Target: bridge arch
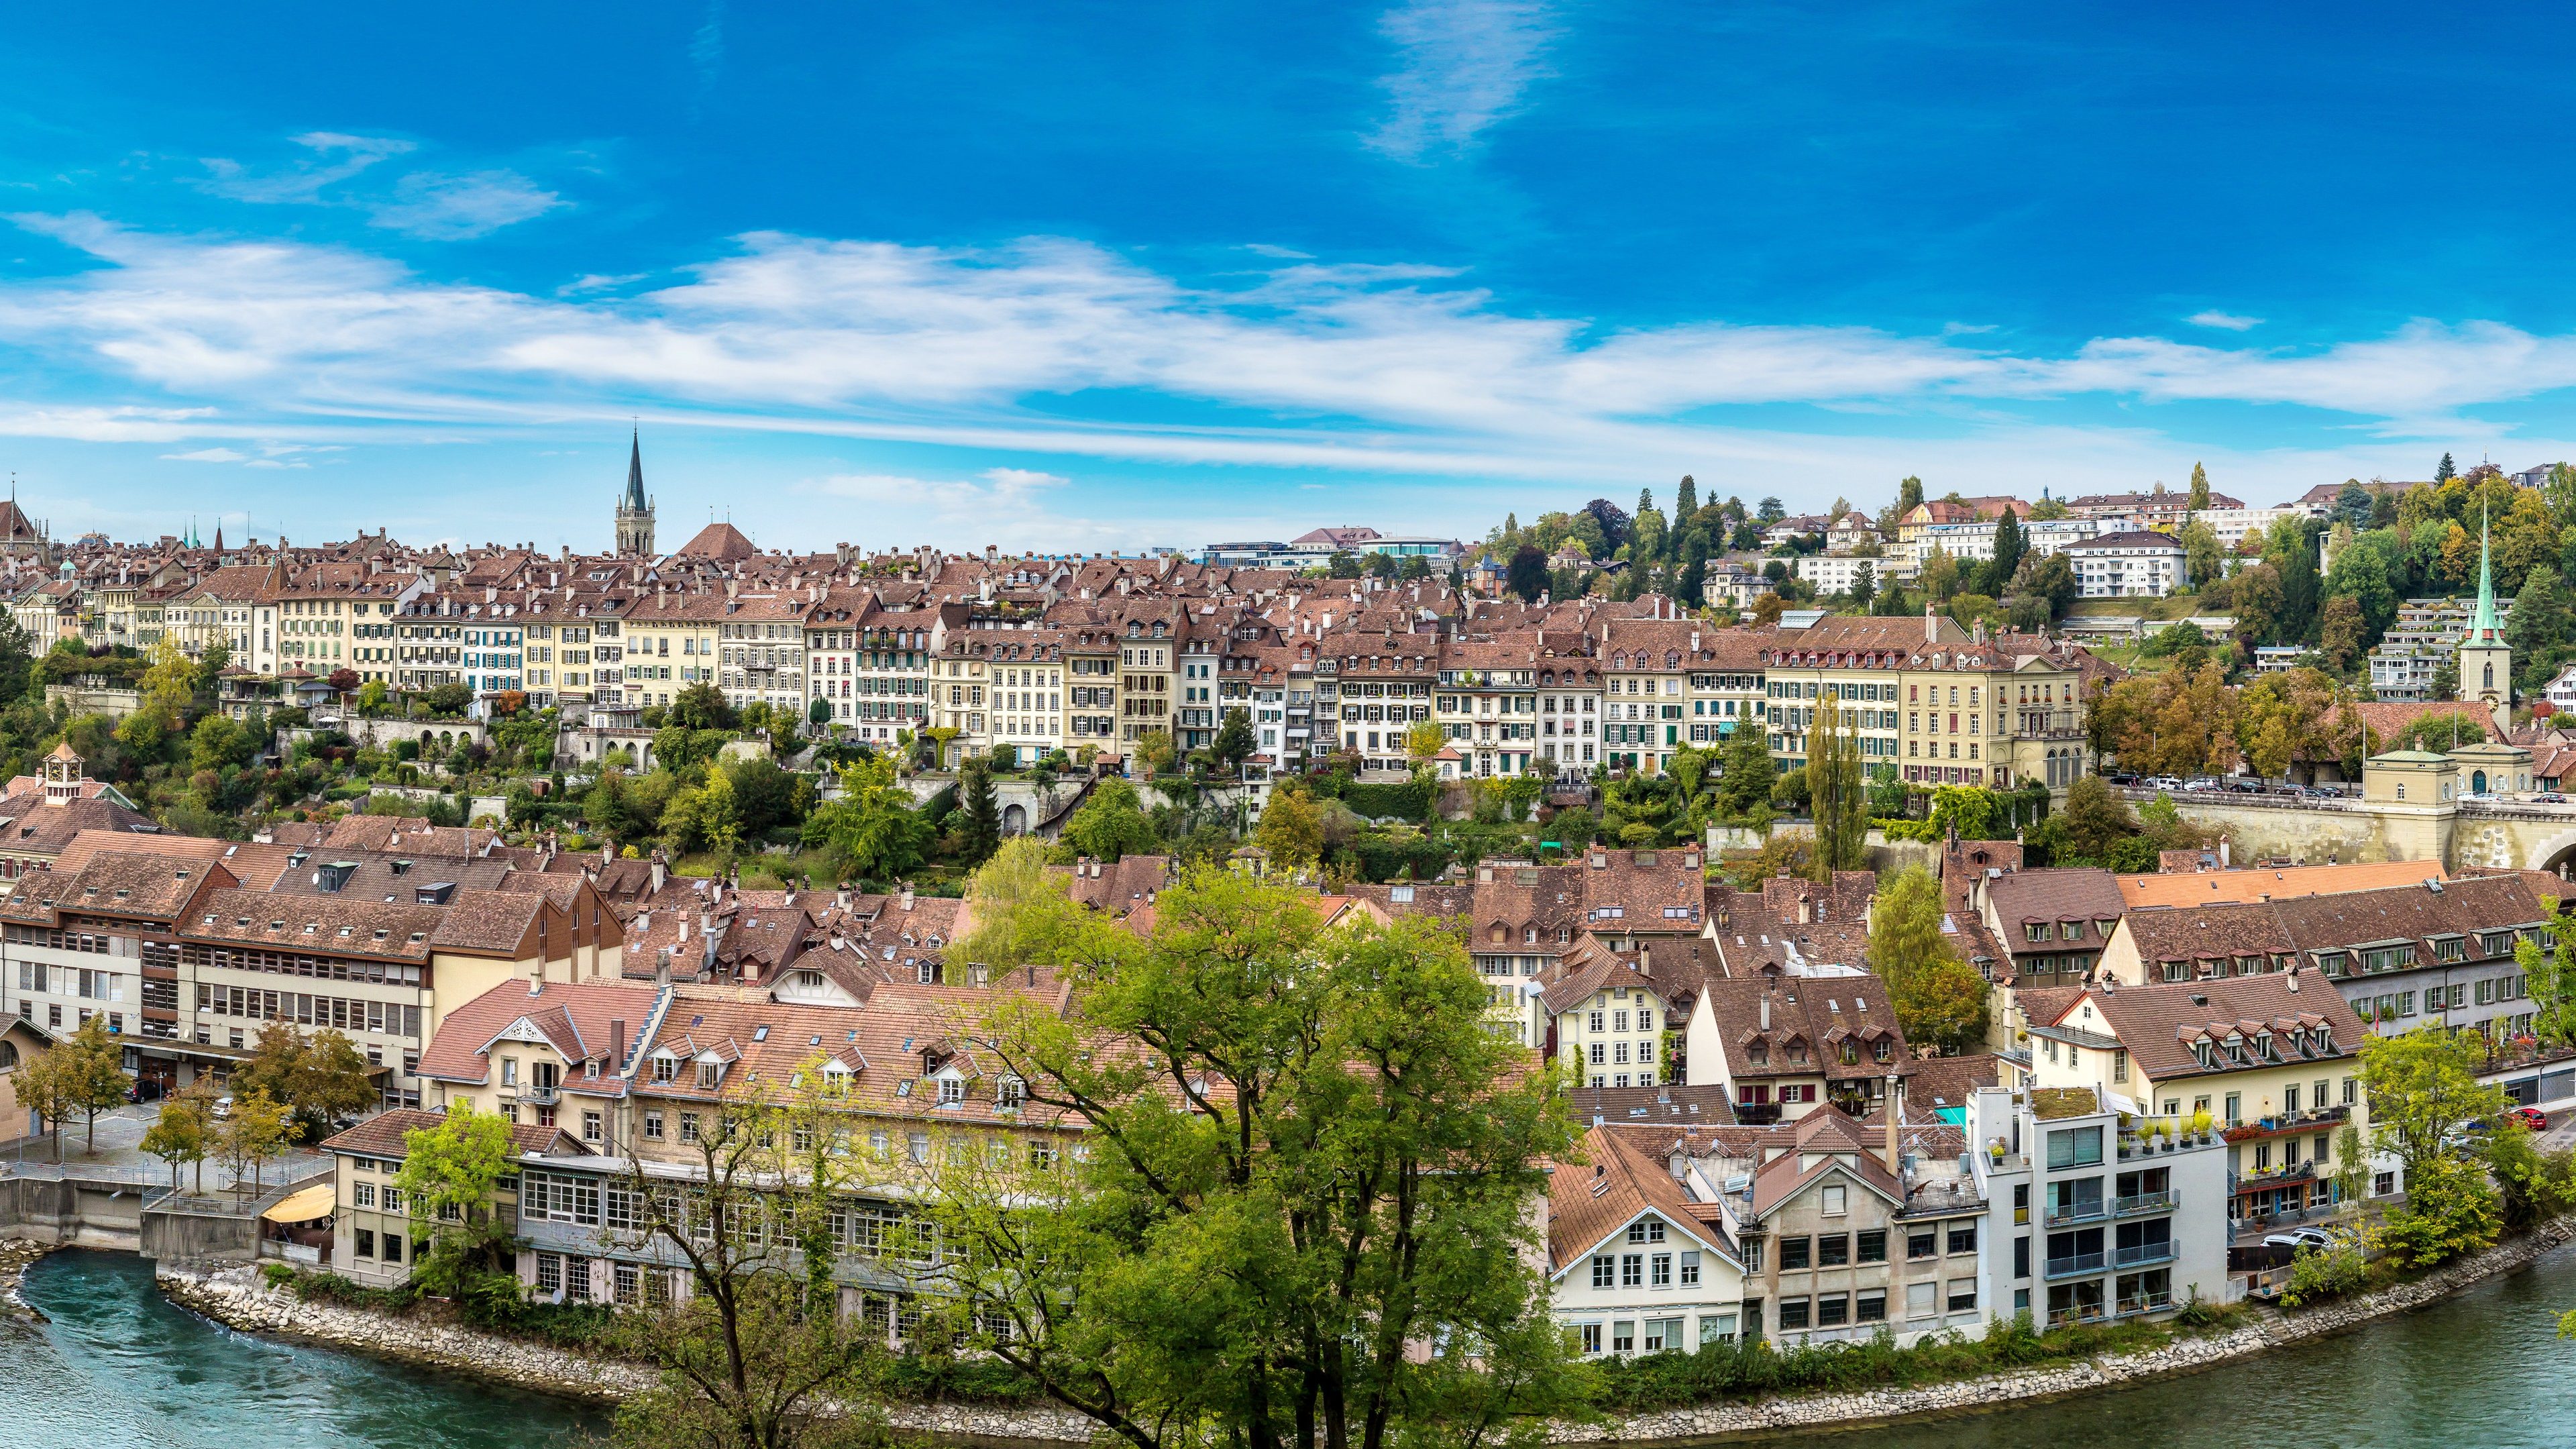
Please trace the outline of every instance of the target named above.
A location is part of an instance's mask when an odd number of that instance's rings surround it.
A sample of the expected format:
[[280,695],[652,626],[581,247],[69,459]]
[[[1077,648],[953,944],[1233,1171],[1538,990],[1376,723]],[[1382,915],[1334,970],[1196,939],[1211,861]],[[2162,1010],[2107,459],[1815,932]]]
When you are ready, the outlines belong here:
[[2569,830],[2543,840],[2533,846],[2526,858],[2525,868],[2553,872],[2567,879],[2576,869],[2576,830]]

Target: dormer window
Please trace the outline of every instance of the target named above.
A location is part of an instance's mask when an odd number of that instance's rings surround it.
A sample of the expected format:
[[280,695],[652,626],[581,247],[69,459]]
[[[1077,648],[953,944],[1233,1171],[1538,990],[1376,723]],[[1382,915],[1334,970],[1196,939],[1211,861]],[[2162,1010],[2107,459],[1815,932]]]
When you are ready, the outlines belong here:
[[676,1079],[678,1063],[676,1058],[664,1054],[653,1059],[651,1069],[651,1080],[657,1083],[670,1083]]
[[966,1084],[962,1078],[949,1077],[940,1079],[938,1083],[938,1101],[943,1105],[953,1105],[963,1103],[966,1095]]
[[1004,1108],[1017,1108],[1025,1101],[1025,1083],[1015,1076],[1005,1076],[999,1080],[996,1090],[997,1106]]
[[712,1091],[719,1087],[724,1069],[720,1062],[702,1062],[698,1065],[697,1086],[702,1090]]

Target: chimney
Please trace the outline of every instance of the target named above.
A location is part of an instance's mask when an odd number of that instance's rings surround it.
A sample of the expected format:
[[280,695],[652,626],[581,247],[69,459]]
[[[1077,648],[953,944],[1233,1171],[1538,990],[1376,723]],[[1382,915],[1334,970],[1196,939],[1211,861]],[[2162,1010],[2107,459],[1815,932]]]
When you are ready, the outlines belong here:
[[666,947],[657,950],[654,978],[655,986],[666,987],[670,984],[671,949]]
[[1771,1026],[1771,1008],[1772,988],[1767,982],[1760,1000],[1759,1017],[1759,1030],[1768,1031]]
[[900,909],[905,912],[910,912],[914,905],[914,890],[911,882],[907,881],[902,884],[899,901]]
[[1803,892],[1799,896],[1797,917],[1799,925],[1807,925],[1814,921],[1812,898]]
[[2286,988],[2290,993],[2295,994],[2301,990],[2299,965],[2294,961],[2287,974]]
[[2229,868],[2230,856],[2230,843],[2223,838],[2219,848],[2219,862],[2222,870]]
[[1930,644],[1937,644],[1939,640],[1938,619],[1931,601],[1927,598],[1925,613],[1925,643]]
[[609,1059],[612,1070],[622,1069],[625,1060],[626,1024],[624,1018],[612,1018],[610,1022]]
[[1901,1113],[1901,1077],[1894,1071],[1886,1075],[1885,1104],[1885,1166],[1892,1175],[1899,1173],[1899,1120]]

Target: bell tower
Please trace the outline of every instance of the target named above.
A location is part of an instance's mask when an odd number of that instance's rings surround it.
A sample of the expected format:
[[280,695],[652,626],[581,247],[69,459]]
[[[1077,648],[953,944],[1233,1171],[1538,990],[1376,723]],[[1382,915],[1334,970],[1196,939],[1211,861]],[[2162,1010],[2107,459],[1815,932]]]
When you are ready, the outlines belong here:
[[654,558],[655,519],[653,507],[644,490],[640,458],[640,431],[631,440],[629,476],[615,512],[614,528],[615,550],[620,557]]
[[2482,518],[2479,587],[2474,611],[2456,653],[2459,701],[2483,705],[2494,717],[2500,730],[2511,728],[2512,681],[2510,652],[2498,617],[2492,579],[2490,546],[2486,521]]

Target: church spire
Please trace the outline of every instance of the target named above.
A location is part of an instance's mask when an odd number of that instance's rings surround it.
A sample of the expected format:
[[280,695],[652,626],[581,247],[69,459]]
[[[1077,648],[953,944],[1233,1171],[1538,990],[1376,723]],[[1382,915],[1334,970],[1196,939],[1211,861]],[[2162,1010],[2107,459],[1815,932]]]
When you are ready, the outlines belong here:
[[625,508],[639,513],[648,507],[644,491],[640,457],[640,429],[631,436],[630,467],[623,504]]
[[2481,535],[2481,556],[2478,593],[2474,612],[2469,626],[2471,639],[2481,643],[2494,642],[2502,637],[2497,618],[2491,568],[2491,545],[2489,524],[2482,504]]

